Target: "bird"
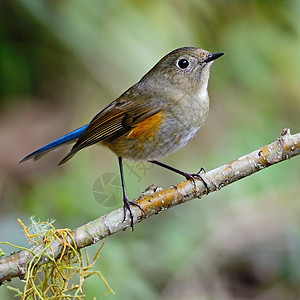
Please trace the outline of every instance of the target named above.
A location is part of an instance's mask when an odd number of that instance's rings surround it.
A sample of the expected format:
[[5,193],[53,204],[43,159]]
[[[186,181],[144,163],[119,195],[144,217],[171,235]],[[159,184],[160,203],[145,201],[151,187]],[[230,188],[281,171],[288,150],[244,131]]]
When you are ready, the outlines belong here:
[[133,217],[131,205],[137,206],[142,209],[137,203],[129,200],[126,192],[123,168],[123,158],[135,161],[147,161],[182,175],[187,179],[195,181],[195,177],[200,177],[199,172],[191,174],[177,169],[157,160],[169,155],[183,147],[196,136],[205,123],[209,109],[208,84],[211,66],[215,60],[222,56],[224,52],[212,53],[198,47],[183,47],[174,50],[166,55],[136,83],[104,108],[87,124],[66,134],[22,158],[19,163],[32,159],[37,160],[55,149],[71,143],[75,143],[71,149],[58,165],[62,165],[72,158],[76,153],[84,148],[97,144],[104,145],[114,152],[118,158],[123,195],[124,211],[124,222],[129,211],[130,223],[133,230]]

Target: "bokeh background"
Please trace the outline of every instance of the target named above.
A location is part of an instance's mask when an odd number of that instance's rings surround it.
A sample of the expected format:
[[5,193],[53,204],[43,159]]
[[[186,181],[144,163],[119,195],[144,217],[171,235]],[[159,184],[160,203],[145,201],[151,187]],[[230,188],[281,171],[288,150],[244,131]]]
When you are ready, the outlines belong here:
[[[96,0],[80,1],[2,0],[0,6],[0,240],[24,246],[28,245],[16,218],[29,225],[29,217],[33,215],[40,220],[55,219],[56,228],[75,228],[121,205],[117,158],[104,147],[93,147],[79,153],[64,166],[56,166],[68,149],[60,150],[37,162],[17,163],[22,157],[48,142],[86,123],[101,109],[139,79],[166,53],[181,46],[199,46],[213,52],[226,52],[225,56],[214,63],[209,87],[211,108],[206,125],[196,139],[184,148],[162,161],[192,173],[203,166],[208,170],[230,161],[275,140],[286,126],[294,133],[300,131],[300,2],[296,0],[254,1],[226,0],[146,1]],[[134,232],[126,231],[108,238],[95,267],[101,271],[116,293],[104,299],[298,299],[300,292],[300,164],[299,157],[272,167],[203,198],[166,211],[137,225]],[[125,170],[128,193],[132,199],[153,182],[165,188],[183,179],[158,167],[127,162]],[[88,299],[102,299],[107,288],[95,275],[86,281],[85,293]],[[13,299],[14,292],[8,290],[5,285],[0,287],[0,299]],[[88,248],[91,257],[98,249],[96,245]],[[20,279],[14,279],[9,285],[20,287]],[[1,246],[9,254],[13,249]]]

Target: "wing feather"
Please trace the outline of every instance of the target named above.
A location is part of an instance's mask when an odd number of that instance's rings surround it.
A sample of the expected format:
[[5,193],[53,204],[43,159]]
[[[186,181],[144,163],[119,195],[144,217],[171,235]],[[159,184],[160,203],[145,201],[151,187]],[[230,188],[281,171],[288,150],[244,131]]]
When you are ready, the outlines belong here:
[[59,164],[60,165],[66,162],[80,150],[84,148],[103,141],[112,141],[127,133],[139,123],[159,112],[161,109],[160,105],[152,106],[145,104],[148,102],[138,102],[134,101],[122,102],[122,99],[118,100],[118,99],[105,108],[94,117],[86,129],[79,138],[71,150],[63,159]]

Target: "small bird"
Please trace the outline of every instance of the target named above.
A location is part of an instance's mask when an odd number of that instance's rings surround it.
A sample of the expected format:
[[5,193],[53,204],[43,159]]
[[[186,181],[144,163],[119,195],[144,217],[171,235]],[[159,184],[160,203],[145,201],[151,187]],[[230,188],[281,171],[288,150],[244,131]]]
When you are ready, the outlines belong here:
[[183,175],[187,179],[194,181],[194,177],[201,177],[199,173],[189,174],[156,160],[167,156],[185,146],[189,141],[193,139],[203,126],[207,117],[209,109],[208,85],[210,68],[214,61],[225,53],[211,53],[203,49],[195,47],[184,47],[174,50],[165,56],[147,73],[140,80],[102,110],[87,124],[46,145],[23,158],[20,163],[32,158],[36,160],[53,150],[71,142],[75,142],[69,153],[60,161],[59,166],[73,157],[79,150],[98,143],[106,146],[118,156],[123,193],[124,211],[124,221],[128,210],[131,220],[131,225],[133,229],[133,216],[130,205],[138,206],[142,210],[139,205],[129,200],[126,192],[123,171],[122,158],[129,159],[135,161],[147,161]]

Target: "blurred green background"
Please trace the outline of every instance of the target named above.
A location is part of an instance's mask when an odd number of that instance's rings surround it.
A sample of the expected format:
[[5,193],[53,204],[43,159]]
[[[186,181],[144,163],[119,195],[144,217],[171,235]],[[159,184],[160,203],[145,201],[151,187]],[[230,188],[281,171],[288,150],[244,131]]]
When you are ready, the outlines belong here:
[[[214,64],[209,86],[211,109],[206,125],[196,139],[184,148],[162,161],[192,173],[202,166],[209,170],[241,156],[275,140],[285,126],[291,129],[292,134],[300,131],[300,2],[296,0],[254,1],[227,0],[145,1],[98,0],[78,1],[7,0],[0,3],[0,207],[0,240],[26,246],[26,241],[16,218],[21,218],[27,226],[31,215],[44,221],[53,217],[57,228],[75,228],[121,205],[117,158],[104,147],[93,147],[80,152],[67,164],[60,167],[56,166],[67,150],[58,151],[37,162],[17,163],[22,157],[48,142],[88,122],[100,110],[138,80],[166,53],[181,46],[199,46],[212,52],[226,52],[225,56]],[[134,232],[126,231],[108,238],[96,266],[101,271],[116,293],[104,299],[298,299],[300,292],[300,200],[299,192],[300,168],[299,158],[294,158],[243,180],[210,195],[164,212],[137,225]],[[128,194],[133,199],[152,182],[165,188],[183,179],[158,167],[127,162],[125,172]],[[86,299],[103,299],[106,288],[96,276],[87,280],[85,289]],[[0,299],[13,299],[14,293],[8,290],[4,284],[0,289]],[[88,249],[91,256],[98,249],[96,244]],[[21,287],[19,279],[15,279],[9,284]],[[118,195],[104,204],[108,195]],[[14,249],[1,246],[8,254]]]

